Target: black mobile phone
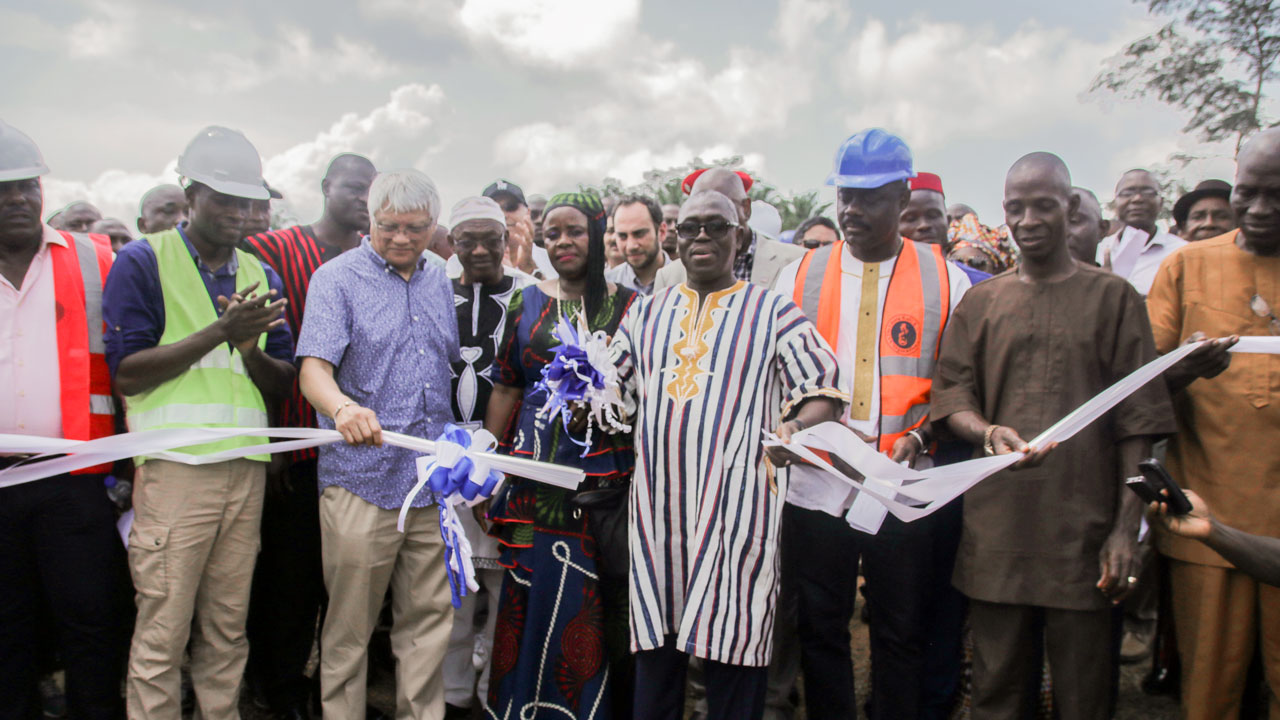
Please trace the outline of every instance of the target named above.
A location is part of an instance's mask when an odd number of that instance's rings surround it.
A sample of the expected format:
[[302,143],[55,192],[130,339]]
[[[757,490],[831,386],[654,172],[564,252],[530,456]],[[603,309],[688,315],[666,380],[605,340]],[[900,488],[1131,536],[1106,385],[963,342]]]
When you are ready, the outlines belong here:
[[[1150,458],[1139,463],[1140,476],[1131,478],[1126,481],[1126,486],[1147,503],[1156,502],[1167,503],[1168,515],[1181,516],[1191,512],[1191,504],[1164,466],[1156,459]],[[1167,490],[1167,496],[1161,493]]]

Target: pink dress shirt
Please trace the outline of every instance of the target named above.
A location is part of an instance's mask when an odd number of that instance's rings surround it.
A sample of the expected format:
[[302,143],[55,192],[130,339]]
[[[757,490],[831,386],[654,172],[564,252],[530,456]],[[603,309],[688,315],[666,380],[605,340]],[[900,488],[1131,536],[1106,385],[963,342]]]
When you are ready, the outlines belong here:
[[56,306],[53,265],[50,259],[50,243],[67,247],[67,241],[55,230],[45,225],[41,246],[34,257],[19,288],[15,288],[6,277],[0,276],[0,353],[0,409],[0,433],[24,434],[58,438],[62,437],[58,348],[56,332]]

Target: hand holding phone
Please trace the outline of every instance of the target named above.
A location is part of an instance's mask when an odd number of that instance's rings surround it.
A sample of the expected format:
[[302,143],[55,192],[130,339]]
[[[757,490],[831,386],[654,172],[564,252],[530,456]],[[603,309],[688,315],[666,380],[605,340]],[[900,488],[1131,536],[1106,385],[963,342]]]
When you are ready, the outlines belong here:
[[1126,486],[1148,504],[1155,502],[1167,502],[1168,514],[1172,516],[1183,516],[1192,511],[1192,505],[1162,463],[1152,457],[1139,463],[1140,476],[1129,478],[1126,482]]

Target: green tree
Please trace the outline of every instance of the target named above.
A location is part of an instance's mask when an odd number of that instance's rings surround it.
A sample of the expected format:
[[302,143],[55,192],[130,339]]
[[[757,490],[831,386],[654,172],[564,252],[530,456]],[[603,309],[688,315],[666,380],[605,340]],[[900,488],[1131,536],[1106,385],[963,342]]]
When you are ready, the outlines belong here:
[[716,167],[725,167],[738,170],[742,164],[742,159],[739,155],[708,161],[696,157],[690,162],[683,165],[662,169],[655,169],[646,172],[641,183],[628,186],[613,178],[606,178],[598,184],[580,184],[580,190],[593,192],[602,197],[615,197],[628,194],[640,194],[652,197],[660,204],[681,204],[685,198],[680,184],[688,174],[699,168]]
[[801,223],[810,218],[821,215],[831,207],[832,202],[819,203],[819,192],[815,190],[804,192],[794,193],[783,199],[778,208],[782,218],[782,230],[789,230],[797,228]]
[[1191,115],[1182,131],[1197,134],[1207,143],[1235,139],[1237,151],[1246,137],[1269,123],[1264,101],[1280,71],[1280,8],[1275,0],[1133,0],[1146,5],[1151,13],[1175,18],[1159,30],[1128,45],[1110,68],[1096,76],[1089,91],[1110,91],[1129,97],[1152,96]]

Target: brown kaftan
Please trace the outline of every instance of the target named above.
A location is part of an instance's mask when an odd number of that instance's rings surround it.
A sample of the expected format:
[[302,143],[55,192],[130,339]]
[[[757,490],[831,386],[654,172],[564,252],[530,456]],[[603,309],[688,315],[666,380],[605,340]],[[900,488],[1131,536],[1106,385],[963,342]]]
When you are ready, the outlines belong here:
[[[973,287],[958,306],[945,335],[933,389],[932,416],[934,423],[960,411],[973,410],[991,422],[1013,428],[1027,441],[1119,379],[1156,357],[1146,310],[1138,293],[1122,278],[1091,267],[1079,266],[1076,272],[1059,282],[1031,284],[1011,271]],[[1093,610],[1107,607],[1107,601],[1095,586],[1100,576],[1099,551],[1113,525],[1120,486],[1116,442],[1129,437],[1168,434],[1175,430],[1170,401],[1163,381],[1152,381],[1106,415],[1052,452],[1038,469],[998,472],[965,495],[963,531],[953,581],[965,595],[988,602],[1033,605],[1074,610]]]

